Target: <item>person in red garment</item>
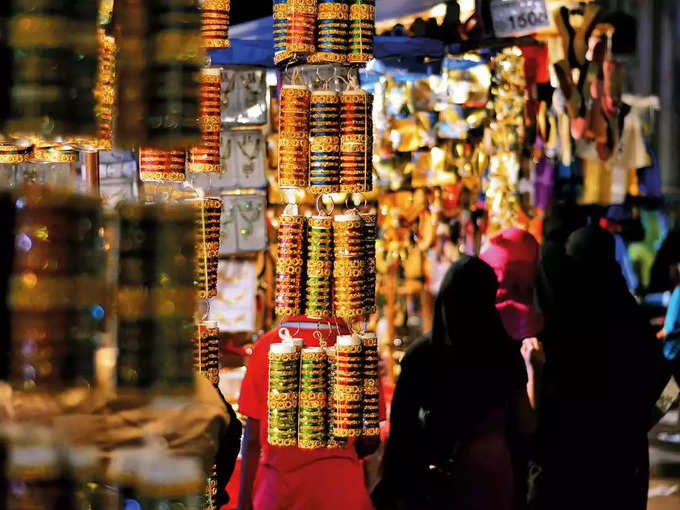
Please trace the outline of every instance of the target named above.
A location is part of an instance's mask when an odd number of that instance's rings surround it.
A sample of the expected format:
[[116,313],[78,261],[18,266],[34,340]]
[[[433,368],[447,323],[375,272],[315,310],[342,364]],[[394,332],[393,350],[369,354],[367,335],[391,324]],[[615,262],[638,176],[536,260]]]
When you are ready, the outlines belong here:
[[[304,450],[292,447],[274,447],[267,443],[267,394],[268,354],[270,345],[281,341],[278,327],[262,336],[256,343],[249,360],[245,377],[242,384],[238,411],[247,418],[242,448],[239,510],[374,510],[365,483],[361,458],[374,452],[379,447],[379,438],[363,438],[348,441],[346,448],[334,449]],[[303,317],[294,317],[283,323],[293,337],[303,338],[305,346],[319,346],[318,336],[320,332],[329,347],[334,345],[336,336],[350,333],[342,321],[321,322]],[[381,393],[381,420],[385,419]]]

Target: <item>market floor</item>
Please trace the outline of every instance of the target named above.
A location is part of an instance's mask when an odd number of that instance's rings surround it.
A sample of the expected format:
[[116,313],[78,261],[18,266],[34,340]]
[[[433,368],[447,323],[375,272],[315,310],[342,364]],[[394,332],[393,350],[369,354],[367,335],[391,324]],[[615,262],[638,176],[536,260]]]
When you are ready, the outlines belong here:
[[658,440],[659,434],[676,435],[676,439],[680,439],[680,427],[678,423],[678,410],[668,414],[657,427],[653,429],[650,435],[650,485],[648,510],[678,510],[680,506],[680,441],[674,445]]

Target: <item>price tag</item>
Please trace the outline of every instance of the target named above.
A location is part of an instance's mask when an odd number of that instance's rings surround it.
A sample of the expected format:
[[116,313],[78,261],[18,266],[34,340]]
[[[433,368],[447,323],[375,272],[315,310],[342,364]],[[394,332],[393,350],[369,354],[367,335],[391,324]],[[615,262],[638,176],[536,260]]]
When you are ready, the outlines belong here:
[[492,0],[490,5],[494,30],[496,37],[520,36],[535,32],[550,25],[545,0]]

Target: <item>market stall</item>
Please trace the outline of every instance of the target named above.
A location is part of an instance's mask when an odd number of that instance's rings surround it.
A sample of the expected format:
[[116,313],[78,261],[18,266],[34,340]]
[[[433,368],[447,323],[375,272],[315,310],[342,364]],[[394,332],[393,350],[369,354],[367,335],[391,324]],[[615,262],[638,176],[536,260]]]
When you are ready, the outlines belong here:
[[[0,83],[0,204],[5,246],[0,292],[3,296],[0,375],[3,380],[0,443],[7,452],[10,509],[58,498],[99,498],[112,508],[128,498],[148,505],[181,504],[188,508],[214,508],[228,500],[223,490],[234,468],[218,447],[240,435],[240,423],[260,412],[267,447],[288,448],[303,456],[345,455],[357,441],[384,438],[386,412],[405,348],[431,328],[434,300],[447,267],[463,255],[476,255],[503,229],[517,226],[541,242],[543,220],[555,203],[581,205],[585,215],[616,233],[632,291],[647,281],[644,269],[664,232],[634,240],[629,228],[633,222],[661,223],[659,168],[648,140],[658,101],[623,94],[624,63],[612,46],[616,25],[595,2],[537,2],[534,11],[515,12],[501,6],[482,14],[468,1],[448,6],[432,0],[273,1],[273,16],[229,27],[229,0],[185,1],[102,0],[98,9],[89,2],[47,2],[38,14],[16,1],[0,12],[8,37],[1,39],[0,61],[11,71]],[[244,409],[237,405],[250,384],[243,377],[258,362],[265,390]],[[239,475],[230,482],[228,508],[237,508]],[[237,418],[219,395],[242,414]]]

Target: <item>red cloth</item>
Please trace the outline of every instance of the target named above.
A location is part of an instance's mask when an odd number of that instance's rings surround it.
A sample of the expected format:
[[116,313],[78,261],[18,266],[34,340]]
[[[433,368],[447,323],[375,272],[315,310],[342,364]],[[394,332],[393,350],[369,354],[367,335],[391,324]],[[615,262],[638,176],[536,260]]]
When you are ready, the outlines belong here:
[[520,339],[535,336],[540,332],[543,326],[542,318],[533,307],[534,282],[538,266],[540,248],[538,243],[530,233],[518,228],[506,228],[490,240],[490,245],[480,254],[480,258],[490,265],[494,270],[499,282],[496,306],[500,314],[507,332],[513,339]]
[[[253,501],[255,510],[373,510],[364,481],[363,467],[355,452],[354,441],[349,441],[345,449],[333,449],[305,450],[272,446],[267,443],[267,417],[268,353],[270,344],[280,342],[277,328],[262,336],[256,343],[249,360],[240,395],[239,410],[243,415],[260,421],[260,443],[262,447],[262,454],[255,482]],[[313,335],[315,329],[302,329],[298,330],[293,326],[288,328],[293,337],[303,338],[305,346],[319,346]],[[334,346],[337,334],[349,334],[344,322],[338,329],[322,331],[329,346]],[[289,319],[286,323],[314,323],[319,322],[303,317]],[[384,402],[381,394],[381,419],[384,419]]]

